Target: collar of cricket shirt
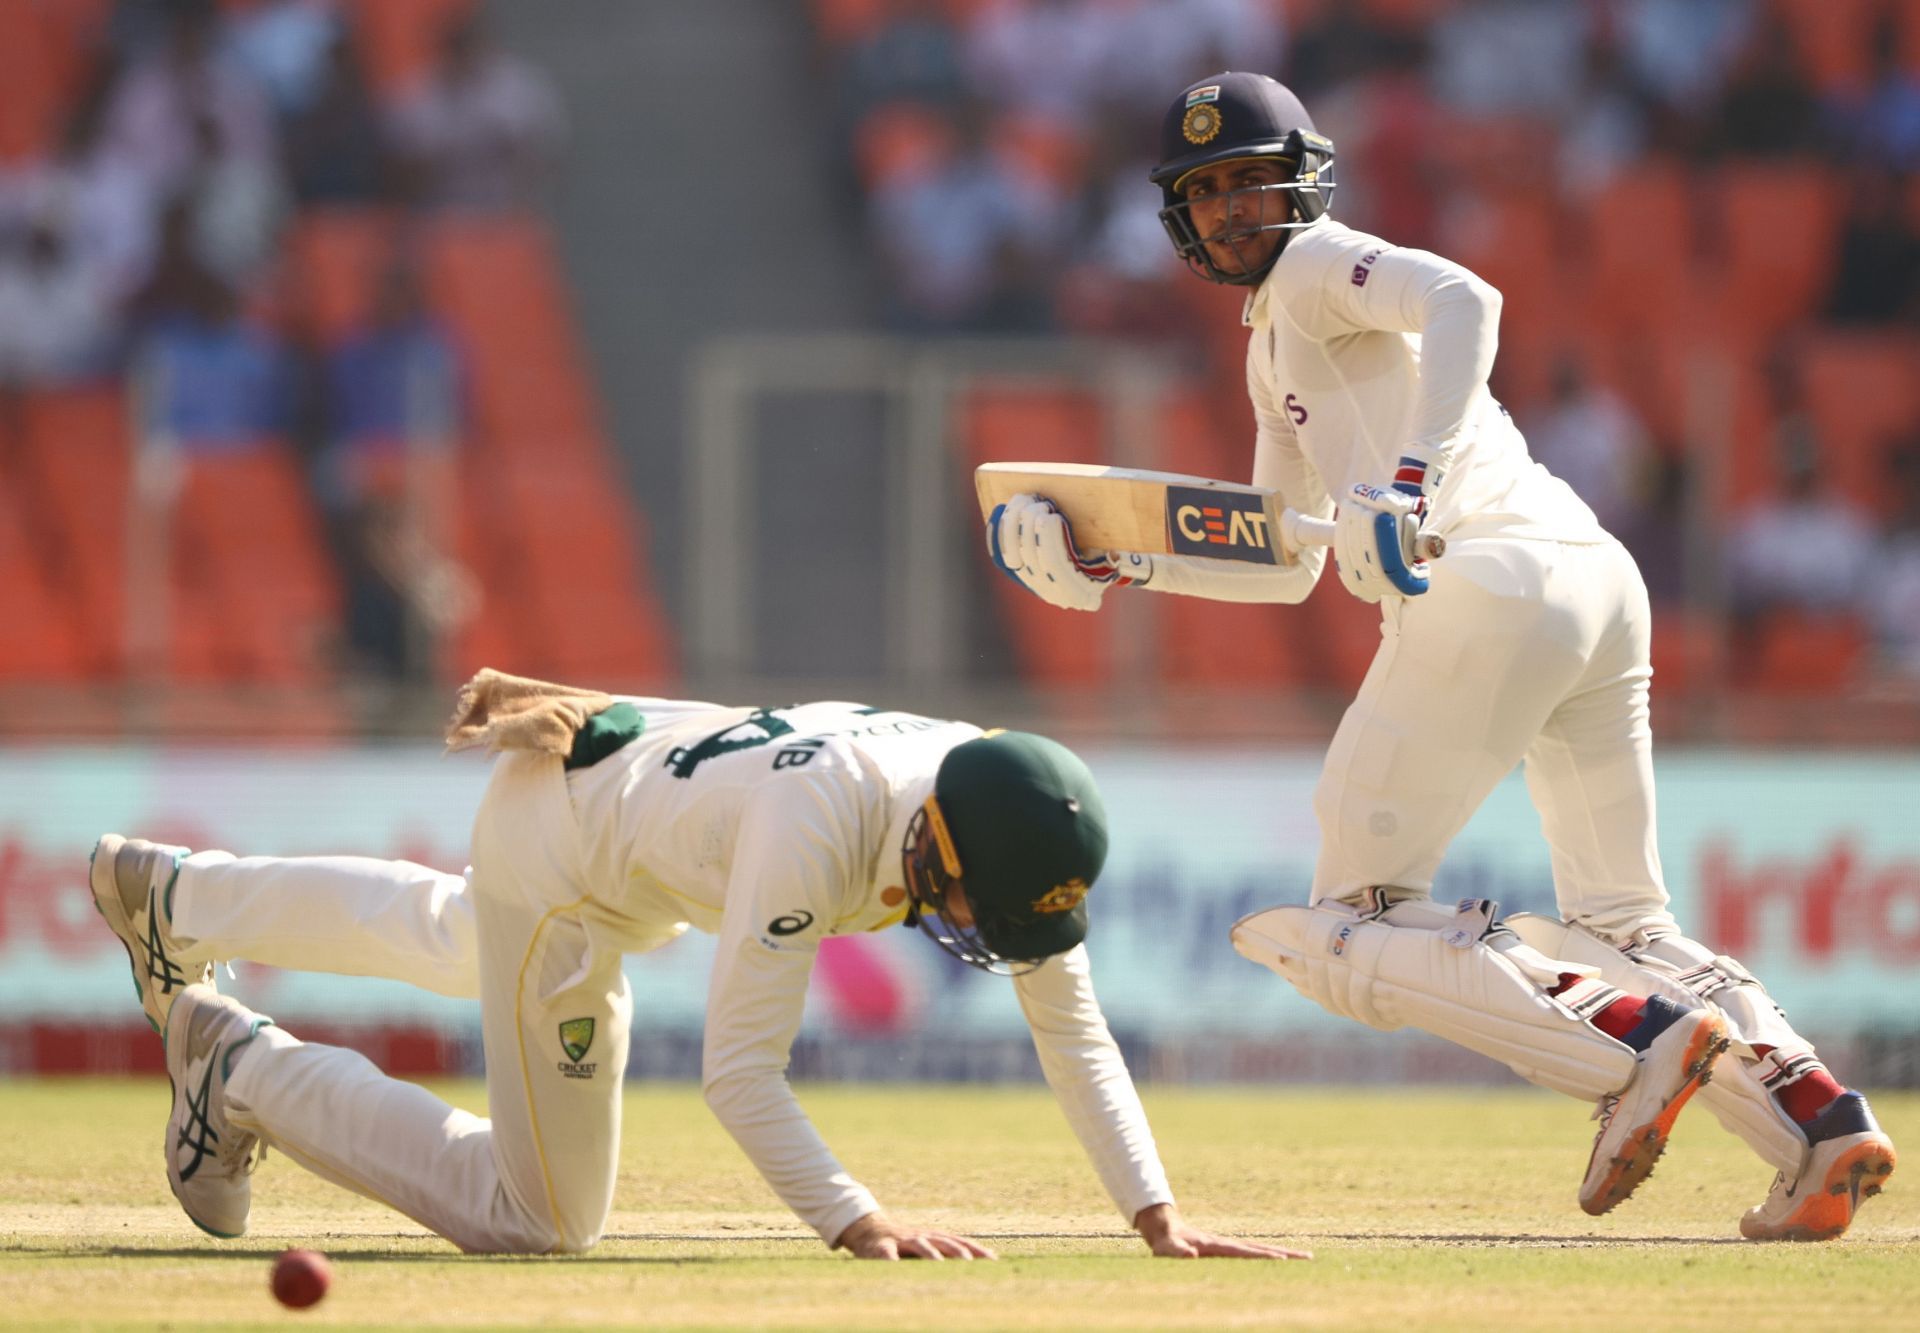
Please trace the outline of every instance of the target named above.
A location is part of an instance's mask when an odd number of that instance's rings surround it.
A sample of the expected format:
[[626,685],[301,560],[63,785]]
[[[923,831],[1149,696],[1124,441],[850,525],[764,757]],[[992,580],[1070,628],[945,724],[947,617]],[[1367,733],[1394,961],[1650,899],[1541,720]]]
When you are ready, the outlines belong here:
[[934,789],[935,775],[930,773],[911,780],[891,794],[889,821],[873,863],[874,868],[864,901],[852,916],[850,924],[861,930],[880,930],[905,920],[908,903],[901,851],[909,822]]

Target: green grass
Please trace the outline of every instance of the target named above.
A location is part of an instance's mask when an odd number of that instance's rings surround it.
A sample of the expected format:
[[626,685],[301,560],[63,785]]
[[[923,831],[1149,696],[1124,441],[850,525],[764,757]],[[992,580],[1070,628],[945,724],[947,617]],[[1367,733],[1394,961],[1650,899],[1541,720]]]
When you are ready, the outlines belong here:
[[[1188,1216],[1203,1225],[1313,1249],[1312,1264],[1152,1261],[1115,1215],[1044,1089],[811,1088],[801,1094],[831,1144],[892,1211],[983,1237],[1003,1255],[1000,1264],[862,1264],[827,1251],[782,1210],[688,1087],[641,1087],[629,1093],[619,1187],[608,1239],[589,1256],[543,1259],[466,1258],[398,1216],[271,1157],[256,1177],[252,1234],[219,1243],[193,1230],[167,1193],[159,1148],[167,1101],[165,1081],[0,1082],[0,1323],[12,1328],[285,1327],[289,1322],[399,1327],[645,1326],[651,1328],[1531,1328],[1910,1328],[1920,1296],[1920,1208],[1900,1175],[1841,1243],[1761,1247],[1738,1239],[1738,1215],[1762,1196],[1772,1175],[1698,1109],[1684,1115],[1666,1160],[1637,1196],[1605,1219],[1588,1219],[1574,1203],[1590,1127],[1572,1102],[1522,1091],[1152,1090],[1146,1102]],[[270,1255],[294,1244],[324,1249],[337,1266],[332,1294],[310,1313],[283,1312],[265,1291]],[[1898,1143],[1920,1140],[1920,1097],[1881,1095],[1875,1108]],[[466,1083],[441,1090],[477,1110],[481,1090]]]

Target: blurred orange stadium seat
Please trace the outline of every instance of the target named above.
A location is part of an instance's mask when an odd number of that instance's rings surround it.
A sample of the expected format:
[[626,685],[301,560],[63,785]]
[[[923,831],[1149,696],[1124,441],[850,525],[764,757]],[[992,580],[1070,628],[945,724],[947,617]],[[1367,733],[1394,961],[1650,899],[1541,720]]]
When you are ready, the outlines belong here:
[[351,22],[361,62],[378,89],[388,95],[402,91],[425,74],[435,61],[442,32],[451,21],[475,9],[479,0],[351,0]]
[[1361,0],[1357,7],[1365,10],[1372,20],[1389,28],[1422,30],[1443,17],[1459,4],[1461,0]]
[[72,614],[74,604],[62,597],[49,579],[45,554],[33,538],[26,514],[35,499],[30,493],[0,487],[0,626],[0,680],[61,681],[84,675],[84,658]]
[[1897,444],[1912,445],[1920,436],[1920,334],[1902,330],[1884,331],[1827,330],[1808,336],[1799,355],[1808,406],[1816,424],[1823,469],[1831,481],[1879,517],[1885,517],[1894,494],[1886,476],[1890,449]]
[[1770,0],[1769,9],[1784,22],[1803,70],[1821,92],[1830,94],[1863,86],[1869,70],[1876,22],[1889,0]]
[[1635,337],[1648,328],[1694,322],[1703,296],[1694,187],[1688,174],[1676,163],[1652,158],[1630,167],[1599,191],[1583,212],[1586,305],[1588,316],[1610,330],[1626,331]]
[[643,528],[632,497],[611,478],[611,457],[547,232],[536,220],[510,217],[443,219],[425,234],[430,293],[470,359],[473,420],[462,450],[468,476],[466,516],[455,552],[478,575],[484,594],[477,618],[456,635],[447,669],[471,669],[475,652],[511,650],[513,667],[657,686],[676,670],[676,644],[647,570]]
[[[981,463],[1035,460],[1090,463],[1100,461],[1103,453],[1103,422],[1099,404],[1091,395],[1063,385],[1010,382],[981,384],[960,405],[958,438],[970,492],[972,469]],[[993,593],[1025,679],[1043,686],[1102,688],[1114,679],[1111,618],[1067,612],[1046,604],[1003,578],[994,578]]]
[[1743,506],[1774,490],[1779,473],[1772,401],[1759,346],[1736,336],[1676,329],[1650,329],[1637,337],[1599,337],[1586,344],[1586,363],[1597,381],[1621,396],[1646,426],[1657,446],[1669,450],[1690,450],[1696,458],[1709,458],[1712,470],[1699,476],[1701,483],[1717,485],[1718,503],[1731,509]]
[[479,428],[474,444],[482,450],[512,452],[531,448],[553,463],[557,456],[580,461],[598,457],[600,433],[584,361],[544,227],[528,218],[448,219],[430,231],[427,250],[429,287],[434,306],[452,324],[470,361],[473,404]]
[[1720,678],[1721,636],[1716,620],[1681,603],[1658,604],[1653,610],[1651,654],[1653,696],[1656,709],[1662,700],[1694,695],[1716,687]]
[[870,193],[895,180],[924,173],[952,156],[956,139],[950,119],[938,111],[912,102],[891,102],[870,111],[855,130],[854,157],[862,183]]
[[292,319],[322,346],[331,345],[366,321],[370,314],[381,269],[393,254],[398,233],[391,215],[379,208],[330,208],[305,211],[286,231],[285,252],[293,294]]
[[1558,210],[1551,198],[1531,194],[1490,198],[1456,239],[1453,248],[1457,260],[1502,291],[1506,310],[1521,322],[1544,317],[1563,317],[1574,286],[1560,257]]
[[1722,263],[1715,303],[1724,325],[1762,336],[1798,322],[1815,312],[1831,280],[1839,220],[1837,202],[1843,189],[1832,173],[1798,163],[1784,166],[1738,163],[1722,167],[1715,182]]
[[[339,629],[341,597],[338,579],[304,480],[291,451],[277,441],[262,441],[255,447],[222,454],[188,457],[172,520],[175,586],[198,594],[208,611],[204,631],[222,651],[215,669],[228,679],[277,683],[314,683],[327,676],[326,654]],[[189,661],[193,650],[181,644],[175,650]],[[175,643],[187,627],[176,624]]]
[[963,26],[972,24],[988,13],[1004,4],[1006,0],[942,0],[941,8],[951,22]]
[[128,404],[119,387],[35,392],[24,402],[24,473],[39,503],[45,506],[44,525],[57,549],[56,588],[77,611],[76,627],[85,672],[90,675],[117,676],[124,668],[126,521],[130,468]]
[[1827,615],[1785,610],[1764,614],[1746,641],[1748,658],[1738,663],[1737,682],[1757,693],[1807,696],[1836,694],[1856,682],[1871,640],[1866,626],[1855,616],[1840,614]]
[[56,5],[45,0],[0,0],[0,88],[0,161],[16,161],[40,155],[54,147],[84,79],[109,5],[107,0],[64,0]]
[[1077,194],[1084,184],[1091,147],[1084,135],[1069,124],[1039,115],[1008,115],[996,120],[992,133],[993,149],[1016,169],[1042,187],[1069,196]]
[[1381,610],[1349,596],[1341,585],[1330,554],[1319,583],[1306,600],[1297,607],[1282,608],[1288,619],[1289,633],[1314,679],[1343,697],[1355,694],[1380,647],[1382,636]]
[[859,41],[881,26],[893,7],[891,0],[809,0],[815,30],[830,44],[841,45]]

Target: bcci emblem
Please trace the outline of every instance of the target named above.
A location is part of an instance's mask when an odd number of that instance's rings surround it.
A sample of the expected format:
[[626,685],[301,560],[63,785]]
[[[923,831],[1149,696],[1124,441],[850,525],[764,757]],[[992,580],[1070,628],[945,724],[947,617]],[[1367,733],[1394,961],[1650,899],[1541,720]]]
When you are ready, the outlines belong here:
[[591,1078],[597,1069],[597,1064],[581,1063],[591,1046],[595,1031],[595,1019],[591,1017],[563,1021],[559,1026],[561,1045],[568,1059],[557,1064],[558,1071],[571,1078]]
[[1187,107],[1182,122],[1182,134],[1188,142],[1197,145],[1204,145],[1219,135],[1223,123],[1219,108],[1210,102],[1201,102]]
[[1089,886],[1082,879],[1075,877],[1062,884],[1054,886],[1042,897],[1032,904],[1032,911],[1043,914],[1056,914],[1070,911],[1079,906],[1089,891]]

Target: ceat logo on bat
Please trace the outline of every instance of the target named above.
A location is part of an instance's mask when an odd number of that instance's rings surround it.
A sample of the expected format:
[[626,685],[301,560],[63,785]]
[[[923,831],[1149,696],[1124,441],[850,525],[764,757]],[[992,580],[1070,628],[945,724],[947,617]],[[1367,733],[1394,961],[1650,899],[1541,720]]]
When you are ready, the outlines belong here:
[[1258,496],[1193,487],[1169,486],[1166,492],[1166,511],[1170,549],[1175,553],[1272,565],[1277,563],[1264,505]]

